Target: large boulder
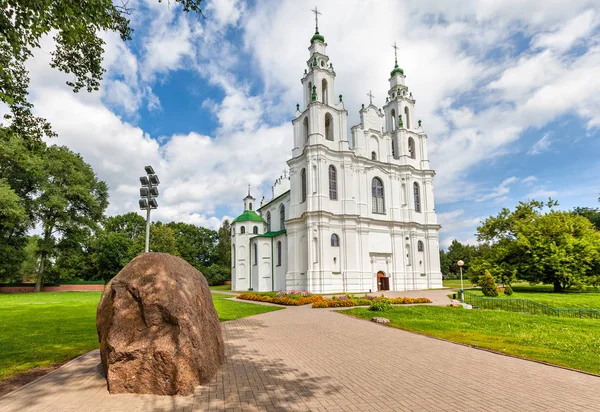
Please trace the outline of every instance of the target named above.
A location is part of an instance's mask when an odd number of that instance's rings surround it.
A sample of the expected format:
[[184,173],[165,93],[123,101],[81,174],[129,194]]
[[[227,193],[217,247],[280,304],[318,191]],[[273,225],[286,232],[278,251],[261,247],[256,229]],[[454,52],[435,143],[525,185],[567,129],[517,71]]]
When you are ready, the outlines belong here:
[[210,381],[224,361],[224,348],[220,325],[207,282],[202,273],[183,260],[165,253],[144,253],[135,258],[107,284],[97,309],[97,330],[99,335],[101,358],[110,393],[129,393],[171,395],[188,395],[193,393],[196,386]]

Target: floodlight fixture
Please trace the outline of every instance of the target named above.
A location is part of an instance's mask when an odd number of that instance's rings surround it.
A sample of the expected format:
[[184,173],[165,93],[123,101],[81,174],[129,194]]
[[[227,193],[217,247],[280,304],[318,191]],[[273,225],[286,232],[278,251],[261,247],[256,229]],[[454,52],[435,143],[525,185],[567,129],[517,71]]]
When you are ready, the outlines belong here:
[[158,204],[156,198],[159,194],[157,186],[161,183],[152,166],[149,165],[145,167],[146,176],[142,176],[139,178],[141,183],[139,204],[140,208],[147,211],[146,224],[146,231],[145,252],[149,252],[150,219],[150,214],[152,209],[158,209]]
[[152,185],[159,185],[160,183],[158,176],[155,174],[148,175],[148,176]]

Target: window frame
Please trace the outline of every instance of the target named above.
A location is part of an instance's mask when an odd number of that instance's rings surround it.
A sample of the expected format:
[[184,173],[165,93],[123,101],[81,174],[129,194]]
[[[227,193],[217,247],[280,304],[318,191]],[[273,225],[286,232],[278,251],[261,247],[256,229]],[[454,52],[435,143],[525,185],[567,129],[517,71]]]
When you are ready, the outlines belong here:
[[285,230],[285,207],[283,203],[282,203],[279,208],[280,222],[280,230]]
[[329,199],[337,201],[338,200],[337,189],[337,170],[335,166],[334,165],[330,165],[328,169],[329,185]]
[[331,236],[331,247],[340,247],[340,241],[339,236],[335,233],[334,232]]
[[280,241],[278,241],[276,246],[277,248],[277,262],[276,266],[279,267],[282,265],[282,242]]
[[302,168],[301,173],[301,203],[305,202],[307,198],[307,183],[306,168]]
[[421,201],[420,186],[418,182],[414,182],[413,185],[414,210],[418,213],[421,213]]
[[[386,214],[385,203],[385,191],[383,181],[380,177],[375,176],[372,180],[372,192],[371,190],[372,198],[372,213],[377,214]],[[380,185],[376,187],[376,182]],[[380,191],[380,195],[378,195],[377,191]]]

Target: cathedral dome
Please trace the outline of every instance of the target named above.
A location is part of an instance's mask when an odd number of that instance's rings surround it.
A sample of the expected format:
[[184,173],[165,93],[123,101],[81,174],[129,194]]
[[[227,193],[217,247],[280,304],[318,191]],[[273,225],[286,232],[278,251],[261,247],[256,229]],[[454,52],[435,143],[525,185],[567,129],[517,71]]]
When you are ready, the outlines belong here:
[[245,210],[244,212],[235,219],[234,219],[232,223],[241,222],[252,221],[265,223],[264,219],[260,216],[254,211],[250,210]]
[[315,41],[319,41],[324,43],[325,40],[323,36],[319,33],[318,29],[316,29],[315,33],[311,39],[311,44]]
[[405,75],[404,74],[404,72],[402,68],[401,68],[396,64],[394,69],[392,71],[390,75],[392,77],[393,77],[397,74]]

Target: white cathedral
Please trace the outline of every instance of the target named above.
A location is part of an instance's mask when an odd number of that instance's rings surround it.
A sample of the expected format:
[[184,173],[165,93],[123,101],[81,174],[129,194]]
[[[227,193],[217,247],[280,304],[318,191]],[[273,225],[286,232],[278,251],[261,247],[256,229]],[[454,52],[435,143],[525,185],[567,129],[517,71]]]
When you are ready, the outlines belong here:
[[405,72],[396,63],[389,80],[390,86],[385,105],[381,109],[371,103],[360,110],[360,123],[352,127],[350,139],[347,130],[347,112],[341,95],[335,96],[335,74],[326,52],[326,44],[317,26],[309,50],[308,66],[302,79],[304,100],[302,106],[298,105],[292,125],[294,129],[292,156],[288,161],[289,173],[276,180],[272,190],[272,199],[259,205],[249,192],[244,201],[244,212],[232,222],[232,289],[262,291],[304,290],[315,293],[362,292],[386,290],[399,291],[442,287],[442,276],[440,270],[438,225],[434,205],[433,179],[435,172],[429,166],[426,134],[414,115],[415,100],[405,84]]

